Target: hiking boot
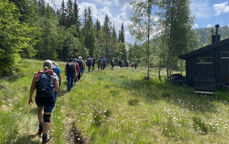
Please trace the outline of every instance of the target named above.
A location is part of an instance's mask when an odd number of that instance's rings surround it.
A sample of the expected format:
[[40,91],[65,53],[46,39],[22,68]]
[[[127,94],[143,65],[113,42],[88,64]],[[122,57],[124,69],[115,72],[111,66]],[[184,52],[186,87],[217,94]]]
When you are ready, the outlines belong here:
[[38,133],[37,133],[40,138],[43,130],[43,123],[39,123],[39,126]]
[[42,137],[42,144],[47,144],[45,143],[49,142],[50,138],[50,136],[49,138],[47,134],[43,134]]

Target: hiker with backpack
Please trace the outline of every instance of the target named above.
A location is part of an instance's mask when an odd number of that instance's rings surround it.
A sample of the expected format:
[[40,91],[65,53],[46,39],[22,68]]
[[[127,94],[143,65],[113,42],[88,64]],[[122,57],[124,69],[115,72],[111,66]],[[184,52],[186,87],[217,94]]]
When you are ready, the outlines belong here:
[[92,58],[92,71],[94,71],[95,61],[96,63],[96,58]]
[[86,64],[82,57],[81,58],[83,66],[83,73],[84,73],[86,68]]
[[69,92],[73,86],[73,82],[76,76],[76,71],[77,73],[76,68],[76,67],[74,63],[72,58],[70,58],[65,67],[65,74],[67,77],[67,82],[68,80],[67,88]]
[[78,76],[80,73],[80,69],[79,65],[77,61],[77,58],[74,58],[74,63],[76,67],[76,71],[77,73],[74,80],[75,84],[76,84],[78,77]]
[[83,74],[84,68],[82,60],[82,57],[80,55],[78,59],[77,60],[78,65],[79,63],[79,67],[80,71],[78,75],[78,80],[80,80]]
[[[54,61],[52,61],[53,65],[53,70],[56,74],[58,76],[59,82],[59,88],[61,85],[61,72],[60,68],[59,68],[57,63]],[[60,91],[60,88],[59,89]],[[58,92],[59,92],[59,91],[58,90]]]
[[43,144],[47,143],[50,139],[48,135],[48,131],[50,126],[50,119],[52,112],[53,109],[55,105],[56,99],[56,95],[58,91],[59,87],[59,84],[57,75],[53,72],[52,61],[50,60],[45,60],[43,67],[44,69],[43,71],[39,71],[34,75],[30,89],[30,94],[28,103],[31,105],[33,102],[33,94],[36,89],[36,95],[35,100],[38,108],[38,112],[37,110],[39,124],[38,135],[41,136],[42,134],[42,142]]
[[89,57],[86,62],[86,64],[88,68],[88,72],[90,72],[90,70],[92,63],[91,57]]
[[115,62],[115,59],[113,57],[110,63],[111,65],[111,69],[113,70]]
[[98,72],[101,67],[101,58],[100,56],[97,60],[97,64],[98,70]]

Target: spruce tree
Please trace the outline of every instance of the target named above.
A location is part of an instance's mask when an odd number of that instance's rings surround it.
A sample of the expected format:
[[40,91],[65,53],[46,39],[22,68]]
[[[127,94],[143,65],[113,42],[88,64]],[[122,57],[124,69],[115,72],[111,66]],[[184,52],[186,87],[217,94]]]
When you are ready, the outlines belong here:
[[79,10],[78,5],[76,0],[75,0],[73,5],[74,17],[74,23],[76,27],[76,32],[78,38],[80,35],[80,25]]
[[125,43],[125,35],[123,23],[122,23],[120,32],[119,33],[119,41],[123,43]]
[[62,2],[60,12],[60,24],[63,26],[67,25],[66,24],[66,15],[65,4],[64,0],[62,0]]
[[103,29],[105,40],[105,53],[107,60],[109,56],[109,49],[108,45],[109,47],[110,33],[110,29],[109,18],[106,14],[104,22]]
[[66,13],[67,17],[65,18],[67,18],[66,23],[66,27],[68,28],[72,25],[74,24],[74,18],[73,5],[72,0],[68,0],[67,4]]

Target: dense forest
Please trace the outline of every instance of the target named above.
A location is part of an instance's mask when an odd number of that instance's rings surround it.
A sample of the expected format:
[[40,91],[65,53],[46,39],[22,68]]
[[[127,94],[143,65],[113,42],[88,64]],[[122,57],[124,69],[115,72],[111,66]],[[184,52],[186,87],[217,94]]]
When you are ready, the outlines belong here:
[[[79,6],[76,0],[63,0],[60,8],[54,8],[44,0],[0,0],[0,11],[1,15],[0,20],[0,47],[0,71],[1,75],[8,74],[14,70],[20,69],[19,62],[22,58],[49,59],[62,61],[66,61],[71,57],[76,57],[81,56],[85,59],[90,56],[93,57],[105,57],[108,63],[112,59],[128,61],[129,63],[134,62],[142,66],[147,66],[148,70],[148,78],[150,68],[158,68],[158,75],[160,79],[161,68],[167,68],[167,76],[171,75],[175,69],[182,72],[184,68],[184,64],[179,58],[180,55],[201,47],[210,43],[211,39],[211,28],[192,30],[194,20],[189,10],[190,0],[168,0],[154,1],[150,0],[146,1],[131,0],[130,4],[132,8],[132,12],[130,17],[131,23],[129,27],[130,32],[133,37],[133,41],[130,45],[125,42],[125,34],[124,25],[122,24],[117,33],[115,25],[106,14],[103,25],[100,21],[93,18],[93,13],[90,7],[83,10],[83,14],[79,14]],[[229,31],[228,27],[222,27],[219,32],[221,35],[221,39],[227,38]],[[157,9],[156,13],[153,9]]]
[[93,14],[89,6],[85,9],[83,15],[79,15],[79,8],[76,0],[63,0],[60,8],[56,10],[43,0],[19,0],[21,1],[14,0],[4,1],[0,0],[0,13],[3,14],[0,18],[0,38],[1,36],[0,44],[1,48],[0,55],[1,74],[9,73],[13,69],[18,66],[21,57],[24,58],[49,59],[65,61],[72,57],[82,56],[83,58],[87,58],[88,56],[97,57],[101,56],[110,59],[113,57],[120,59],[126,60],[126,54],[124,34],[124,26],[122,25],[117,37],[115,24],[110,22],[109,17],[105,16],[104,24],[101,24],[99,20],[93,21]]

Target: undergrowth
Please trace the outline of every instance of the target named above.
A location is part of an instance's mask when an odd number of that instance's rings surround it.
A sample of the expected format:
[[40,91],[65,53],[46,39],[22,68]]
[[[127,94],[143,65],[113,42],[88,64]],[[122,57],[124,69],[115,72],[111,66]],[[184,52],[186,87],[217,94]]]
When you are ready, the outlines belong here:
[[[227,144],[229,141],[229,119],[228,90],[221,90],[216,92],[214,96],[207,96],[195,95],[191,87],[184,85],[174,85],[164,80],[160,82],[155,73],[151,73],[151,77],[149,81],[144,80],[145,75],[145,71],[124,68],[122,69],[115,67],[115,70],[96,71],[84,74],[82,78],[73,88],[70,93],[66,91],[66,78],[63,74],[65,64],[60,61],[59,65],[62,71],[62,81],[61,91],[57,99],[56,106],[51,117],[52,124],[50,133],[52,137],[51,143],[65,144],[78,139],[74,134],[80,135],[80,139],[85,143],[102,144],[123,144],[134,143],[138,144],[159,143],[216,143]],[[38,125],[36,114],[36,105],[28,105],[29,90],[33,75],[38,69],[42,69],[42,61],[30,60],[24,60],[24,66],[17,77],[13,78],[5,77],[1,78],[0,85],[0,143],[25,143],[36,144],[41,142],[40,138],[35,135],[37,131]]]

